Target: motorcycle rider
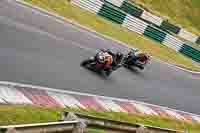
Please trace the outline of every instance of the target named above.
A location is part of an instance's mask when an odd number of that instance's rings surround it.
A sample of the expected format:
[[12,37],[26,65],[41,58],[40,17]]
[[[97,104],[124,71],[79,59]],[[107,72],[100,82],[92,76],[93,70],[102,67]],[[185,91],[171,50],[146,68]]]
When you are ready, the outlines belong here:
[[110,53],[106,50],[104,49],[102,49],[98,52],[97,53],[95,57],[95,59],[98,63],[106,65],[111,65],[113,62],[113,56],[110,54],[112,53]]
[[141,51],[137,49],[131,48],[129,53],[128,54],[128,61],[130,64],[131,65],[133,63],[137,65],[138,64],[146,64],[149,59],[149,55],[148,54]]
[[121,52],[117,52],[115,53],[110,49],[102,49],[96,54],[96,58],[99,63],[112,66],[112,69],[115,70],[121,66],[119,65],[121,62],[123,58],[123,54]]

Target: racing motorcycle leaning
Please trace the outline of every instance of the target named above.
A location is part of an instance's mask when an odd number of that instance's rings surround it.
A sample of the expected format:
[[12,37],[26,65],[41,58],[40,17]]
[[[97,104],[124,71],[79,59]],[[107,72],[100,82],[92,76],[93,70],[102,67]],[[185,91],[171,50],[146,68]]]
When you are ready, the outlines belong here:
[[131,69],[134,69],[135,67],[141,69],[139,70],[143,70],[144,69],[146,65],[150,63],[150,56],[148,54],[140,52],[138,49],[131,49],[131,50],[124,58],[124,59],[123,63],[124,67]]
[[88,59],[84,60],[81,64],[81,66],[85,67],[96,72],[97,72],[106,77],[110,76],[111,73],[119,68],[120,66],[119,62],[116,63],[115,58],[116,60],[115,54],[104,50],[100,50],[95,56],[91,57]]

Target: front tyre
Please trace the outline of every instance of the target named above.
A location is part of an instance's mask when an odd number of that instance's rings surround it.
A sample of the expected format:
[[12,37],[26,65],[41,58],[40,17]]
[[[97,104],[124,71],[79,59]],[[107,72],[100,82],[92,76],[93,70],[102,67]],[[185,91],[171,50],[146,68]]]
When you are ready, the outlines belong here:
[[140,70],[144,70],[144,67],[145,65],[136,64],[136,68],[137,66]]
[[81,62],[81,66],[85,67],[88,63],[88,60],[84,60],[86,61]]
[[90,59],[86,59],[88,60],[84,60],[81,64],[81,66],[85,67],[86,66],[92,62],[92,60]]
[[144,66],[138,66],[139,69],[144,70]]
[[84,60],[81,64],[81,66],[85,66],[95,61],[95,58],[93,57],[88,58],[90,59]]

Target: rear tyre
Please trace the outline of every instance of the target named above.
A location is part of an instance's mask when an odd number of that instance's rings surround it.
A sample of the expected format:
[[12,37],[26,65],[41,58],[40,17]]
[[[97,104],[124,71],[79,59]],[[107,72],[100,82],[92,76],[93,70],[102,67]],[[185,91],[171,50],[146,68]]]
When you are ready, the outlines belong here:
[[105,72],[105,76],[108,77],[111,75],[112,71],[110,70],[106,71]]

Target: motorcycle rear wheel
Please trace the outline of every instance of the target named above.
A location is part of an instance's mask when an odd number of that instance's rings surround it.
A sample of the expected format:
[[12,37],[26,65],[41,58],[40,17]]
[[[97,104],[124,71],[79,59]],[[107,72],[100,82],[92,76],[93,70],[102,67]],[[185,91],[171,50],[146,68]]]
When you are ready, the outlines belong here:
[[111,75],[112,71],[110,70],[106,70],[108,71],[104,71],[104,75],[105,77],[109,77]]

